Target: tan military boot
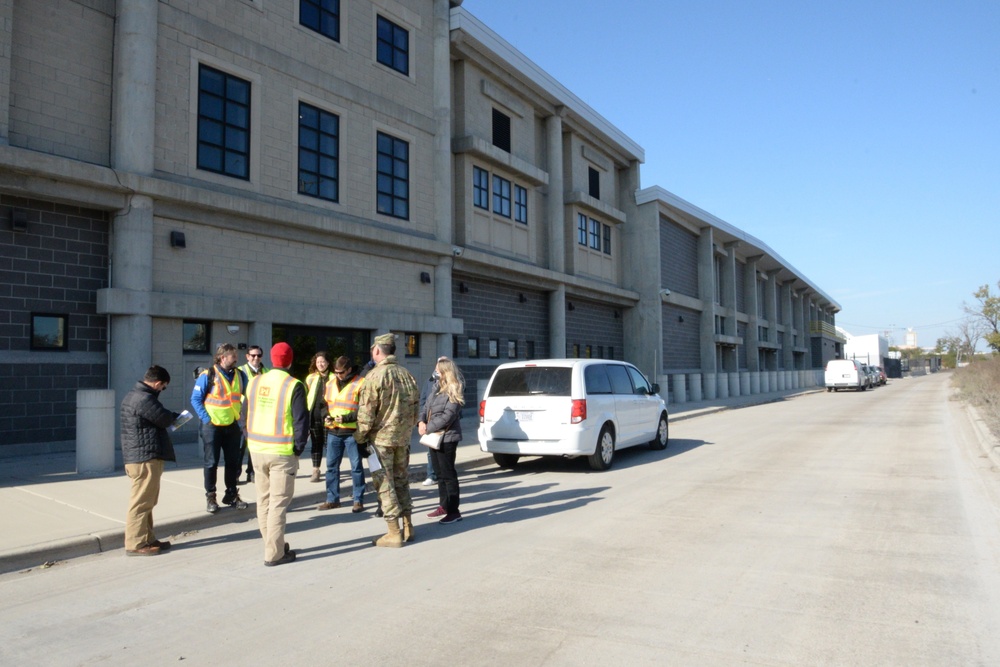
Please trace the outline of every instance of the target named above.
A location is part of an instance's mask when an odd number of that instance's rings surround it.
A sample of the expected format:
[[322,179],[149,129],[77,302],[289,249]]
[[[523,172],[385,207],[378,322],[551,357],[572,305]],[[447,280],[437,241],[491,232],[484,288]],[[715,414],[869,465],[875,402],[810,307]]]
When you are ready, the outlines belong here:
[[387,534],[373,541],[373,544],[378,547],[389,547],[398,548],[403,546],[403,538],[401,533],[398,519],[387,520],[388,531]]
[[402,516],[402,526],[403,542],[411,542],[414,538],[414,527],[412,521],[411,513],[407,513]]

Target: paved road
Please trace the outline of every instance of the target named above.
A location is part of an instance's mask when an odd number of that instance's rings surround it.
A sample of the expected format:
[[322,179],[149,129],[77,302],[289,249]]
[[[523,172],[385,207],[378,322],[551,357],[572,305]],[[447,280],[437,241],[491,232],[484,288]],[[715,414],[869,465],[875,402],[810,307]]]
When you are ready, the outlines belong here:
[[[696,418],[673,424],[667,452],[623,451],[610,472],[590,473],[582,462],[527,461],[513,474],[487,466],[462,475],[465,521],[449,527],[417,521],[418,542],[397,551],[367,545],[381,526],[375,519],[301,510],[292,517],[290,541],[302,557],[293,565],[264,569],[255,521],[214,528],[182,537],[172,553],[151,559],[123,558],[121,550],[80,558],[53,567],[0,576],[0,664],[183,664],[584,665],[1000,665],[1000,475],[984,455],[960,404],[948,401],[947,375],[896,382],[866,394],[811,394],[788,401]],[[419,510],[430,511],[436,500],[418,486]]]

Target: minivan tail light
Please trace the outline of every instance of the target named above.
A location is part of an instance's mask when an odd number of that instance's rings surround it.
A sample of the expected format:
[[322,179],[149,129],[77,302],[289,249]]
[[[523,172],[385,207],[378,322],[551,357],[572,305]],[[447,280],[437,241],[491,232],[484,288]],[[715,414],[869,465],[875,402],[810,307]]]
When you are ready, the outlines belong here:
[[572,401],[571,408],[571,424],[577,424],[586,420],[587,416],[587,408],[585,399],[576,399]]
[[486,401],[482,400],[479,404],[479,415],[480,423],[484,422],[485,411],[485,407]]

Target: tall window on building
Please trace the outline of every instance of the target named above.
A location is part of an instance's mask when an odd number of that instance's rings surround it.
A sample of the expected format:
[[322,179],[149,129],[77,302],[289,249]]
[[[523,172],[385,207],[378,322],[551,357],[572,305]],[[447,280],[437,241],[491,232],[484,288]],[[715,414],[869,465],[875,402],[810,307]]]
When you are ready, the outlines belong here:
[[577,232],[578,244],[586,247],[587,245],[588,233],[587,218],[585,214],[580,213],[578,216],[578,228]]
[[244,80],[204,65],[199,65],[197,168],[249,180],[250,142],[250,82]]
[[600,199],[600,175],[598,171],[592,167],[588,167],[588,186],[589,184],[588,192],[590,196],[596,199]]
[[722,263],[718,256],[713,256],[713,264],[715,281],[714,290],[714,299],[716,304],[721,304],[723,278]]
[[381,16],[377,16],[377,61],[382,64],[405,75],[409,75],[409,31]]
[[508,218],[511,218],[511,182],[499,176],[493,175],[493,212]]
[[608,225],[603,225],[603,250],[604,254],[611,255],[611,227]]
[[493,145],[509,153],[511,150],[511,121],[510,117],[494,108],[492,111],[492,123]]
[[335,41],[340,41],[340,0],[300,0],[299,7],[299,16],[300,24],[313,30]]
[[528,224],[528,198],[527,189],[519,185],[514,185],[514,220],[519,223]]
[[299,142],[298,193],[337,202],[339,198],[339,117],[305,103],[299,103]]
[[377,209],[379,213],[402,219],[409,219],[409,185],[408,181],[409,159],[409,146],[407,142],[378,131],[377,138]]
[[596,220],[592,219],[590,221],[590,248],[597,250],[601,250],[601,223]]
[[473,167],[473,203],[475,207],[483,209],[489,210],[489,172],[479,167]]

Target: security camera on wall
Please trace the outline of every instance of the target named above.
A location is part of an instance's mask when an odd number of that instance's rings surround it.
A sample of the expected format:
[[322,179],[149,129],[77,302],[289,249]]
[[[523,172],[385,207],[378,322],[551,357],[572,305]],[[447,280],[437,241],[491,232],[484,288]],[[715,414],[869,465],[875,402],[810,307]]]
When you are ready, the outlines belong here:
[[457,246],[453,246],[452,250],[453,254],[453,255],[457,257],[462,255],[464,252],[464,248]]

